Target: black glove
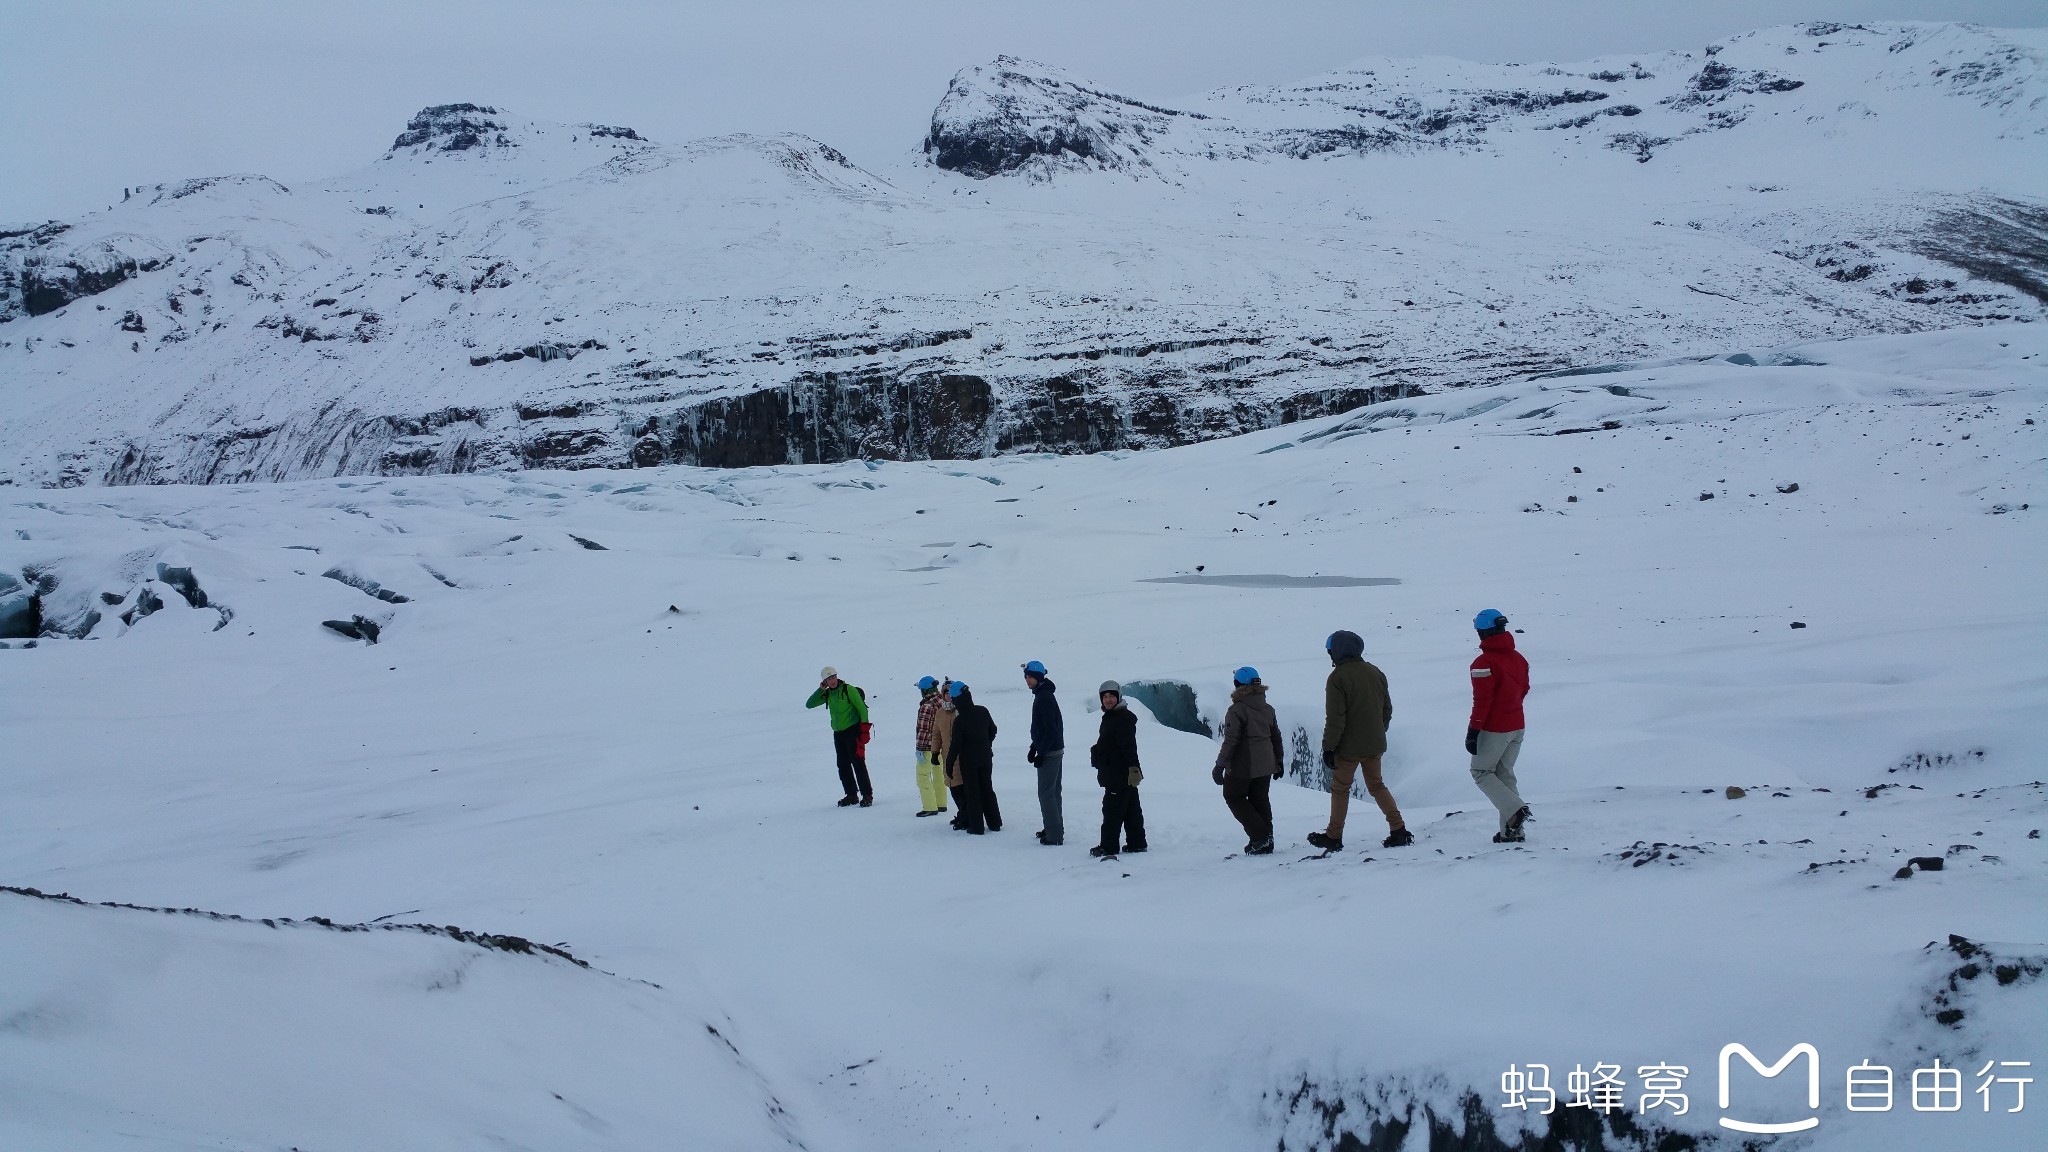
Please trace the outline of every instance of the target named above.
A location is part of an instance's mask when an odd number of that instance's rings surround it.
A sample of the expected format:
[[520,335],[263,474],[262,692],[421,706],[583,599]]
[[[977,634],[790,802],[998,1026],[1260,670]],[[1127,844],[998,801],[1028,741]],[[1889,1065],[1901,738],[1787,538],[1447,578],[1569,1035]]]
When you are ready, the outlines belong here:
[[1464,742],[1464,747],[1468,754],[1477,755],[1477,749],[1479,730],[1475,728],[1468,728]]
[[1322,752],[1322,764],[1327,769],[1334,769],[1335,761],[1335,754],[1333,750],[1326,750]]
[[1037,749],[1032,748],[1027,751],[1027,762],[1033,765],[1039,764],[1039,753]]
[[1223,765],[1219,763],[1212,768],[1212,780],[1216,785],[1220,785],[1224,784],[1225,769]]

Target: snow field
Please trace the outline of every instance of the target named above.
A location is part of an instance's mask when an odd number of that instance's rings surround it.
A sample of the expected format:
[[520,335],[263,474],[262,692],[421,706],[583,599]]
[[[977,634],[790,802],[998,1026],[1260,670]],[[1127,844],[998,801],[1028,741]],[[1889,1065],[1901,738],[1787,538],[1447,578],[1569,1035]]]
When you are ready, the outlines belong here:
[[[2039,957],[2044,806],[2033,734],[2044,685],[2042,332],[2017,326],[1780,348],[1818,365],[1697,363],[1498,385],[1162,453],[750,470],[508,473],[243,487],[10,491],[0,498],[0,571],[45,564],[66,587],[127,595],[161,562],[190,566],[229,624],[168,592],[155,615],[0,654],[0,879],[83,898],[354,923],[385,917],[563,942],[604,973],[432,939],[231,925],[4,898],[0,1100],[25,1146],[645,1147],[656,1129],[700,1147],[772,1147],[771,1093],[806,1148],[1181,1148],[1330,1147],[1286,1095],[1306,1078],[1326,1095],[1389,1093],[1449,1113],[1516,1061],[1690,1064],[1693,1134],[1714,1129],[1712,1059],[1722,1043],[1818,1045],[1832,1080],[1863,1056],[1906,1068],[1934,1053],[2036,1060],[2048,1013],[2038,983],[1977,989],[1959,1028],[1927,1018],[1929,988],[1954,962],[1921,950],[1951,933]],[[1386,773],[1419,843],[1383,852],[1376,808],[1355,800],[1344,853],[1305,861],[1326,797],[1276,787],[1279,853],[1252,860],[1208,776],[1214,745],[1140,717],[1151,853],[1094,862],[1090,696],[1100,679],[1185,678],[1219,717],[1230,668],[1256,664],[1287,717],[1319,714],[1327,632],[1360,631],[1396,703]],[[1533,667],[1529,740],[1517,772],[1537,815],[1527,846],[1499,847],[1461,752],[1473,612],[1505,610]],[[963,677],[996,715],[1004,832],[971,839],[912,816],[914,679]],[[1995,1114],[1846,1116],[1834,1096],[1812,1148],[2033,1147],[2039,1122]],[[1046,661],[1069,728],[1065,848],[1037,846],[1021,661]],[[824,717],[799,706],[825,662],[869,692],[877,807],[839,811]],[[1398,577],[1399,586],[1311,590],[1150,584],[1203,572]],[[341,640],[318,623],[359,613],[385,621],[377,646]],[[411,598],[392,605],[320,574],[337,565]],[[277,1021],[297,1042],[233,1044],[252,1020]],[[1944,872],[1890,879],[1914,855],[1945,855]],[[745,1064],[704,1043],[704,1022],[731,1038]],[[400,1101],[384,1113],[342,1105],[357,1095]],[[1676,846],[1635,867],[1637,842]]]

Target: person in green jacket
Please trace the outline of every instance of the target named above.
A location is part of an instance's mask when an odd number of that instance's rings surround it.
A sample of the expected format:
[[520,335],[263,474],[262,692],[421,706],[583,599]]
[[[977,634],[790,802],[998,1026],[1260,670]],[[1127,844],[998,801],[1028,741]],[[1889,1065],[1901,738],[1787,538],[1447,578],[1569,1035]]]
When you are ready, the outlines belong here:
[[1327,830],[1307,836],[1308,843],[1329,852],[1341,850],[1353,779],[1362,771],[1369,791],[1391,828],[1382,846],[1390,849],[1414,843],[1381,771],[1392,707],[1385,676],[1376,666],[1363,659],[1363,638],[1342,629],[1326,639],[1326,650],[1334,666],[1326,682],[1326,723],[1322,741],[1322,761],[1330,776],[1331,816]]
[[837,806],[873,806],[874,794],[865,758],[865,750],[871,730],[865,695],[861,689],[841,680],[834,667],[826,666],[821,671],[820,685],[805,703],[807,708],[827,706],[832,729],[838,771],[844,794]]

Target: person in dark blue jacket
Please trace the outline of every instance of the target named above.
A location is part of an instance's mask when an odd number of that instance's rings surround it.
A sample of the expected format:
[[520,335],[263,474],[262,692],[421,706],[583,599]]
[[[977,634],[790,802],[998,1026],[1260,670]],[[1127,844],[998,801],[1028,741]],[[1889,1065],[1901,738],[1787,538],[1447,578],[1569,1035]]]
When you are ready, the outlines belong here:
[[1043,827],[1037,836],[1041,843],[1050,846],[1063,845],[1064,835],[1062,784],[1064,745],[1063,719],[1055,694],[1056,689],[1041,661],[1033,660],[1023,665],[1025,682],[1033,694],[1028,760],[1037,768],[1039,802],[1041,807]]

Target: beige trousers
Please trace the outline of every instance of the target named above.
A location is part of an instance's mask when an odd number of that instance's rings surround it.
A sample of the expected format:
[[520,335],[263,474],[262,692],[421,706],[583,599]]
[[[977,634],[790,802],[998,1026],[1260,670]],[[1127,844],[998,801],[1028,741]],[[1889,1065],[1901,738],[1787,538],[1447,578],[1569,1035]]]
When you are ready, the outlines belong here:
[[1404,829],[1405,823],[1392,794],[1383,782],[1381,757],[1376,756],[1358,762],[1337,758],[1331,774],[1331,815],[1326,834],[1341,841],[1347,817],[1353,781],[1362,767],[1368,792],[1375,801],[1388,822],[1390,832]]

